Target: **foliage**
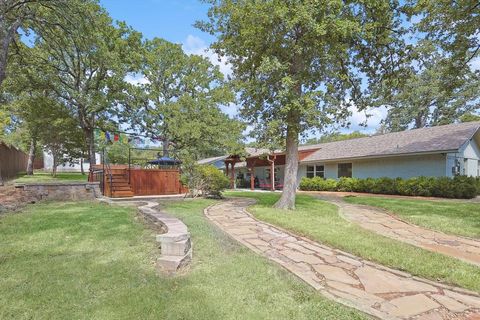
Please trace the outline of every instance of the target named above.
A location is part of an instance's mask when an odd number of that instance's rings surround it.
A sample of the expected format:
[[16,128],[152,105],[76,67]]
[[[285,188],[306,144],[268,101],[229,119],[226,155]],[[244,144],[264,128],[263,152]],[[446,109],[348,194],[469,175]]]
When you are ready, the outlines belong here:
[[312,138],[307,140],[305,144],[308,145],[313,144],[317,144],[330,142],[341,141],[360,138],[364,137],[368,137],[368,135],[360,132],[358,131],[354,131],[350,133],[346,133],[334,132],[329,134],[325,134],[323,135],[319,138]]
[[[47,30],[43,30],[36,35],[35,45],[30,51],[29,59],[32,63],[33,72],[43,76],[38,86],[45,86],[55,94],[57,98],[76,116],[79,125],[83,130],[91,164],[95,164],[94,127],[116,127],[112,120],[118,113],[120,109],[119,105],[124,101],[130,86],[125,80],[126,76],[135,69],[138,65],[141,34],[133,30],[125,24],[120,22],[115,25],[104,9],[100,7],[96,1],[88,1],[72,0],[68,2],[84,14],[71,17],[60,17],[58,23]],[[63,29],[62,25],[65,19],[75,19],[75,28]]]
[[424,41],[418,44],[411,54],[412,61],[405,72],[403,79],[398,81],[393,95],[388,88],[388,98],[381,102],[389,108],[385,123],[391,131],[399,131],[408,129],[412,127],[419,128],[452,123],[459,120],[462,116],[478,109],[478,91],[480,87],[480,75],[469,68],[457,69],[452,73],[448,64],[448,59],[443,52],[438,52]]
[[352,1],[347,4],[336,0],[318,1],[249,1],[205,0],[212,5],[209,11],[209,21],[196,23],[201,29],[218,37],[211,47],[232,65],[234,82],[242,104],[241,115],[253,127],[252,134],[267,144],[271,144],[271,139],[283,138],[286,146],[286,165],[283,195],[276,207],[294,209],[298,153],[299,135],[311,130],[319,130],[335,121],[342,122],[349,114],[349,108],[355,104],[361,109],[366,107],[370,85],[394,73],[389,64],[390,58],[400,53],[395,48],[401,34],[396,32],[401,27],[400,14],[397,1],[378,1],[374,2]]
[[[76,11],[70,0],[37,0],[33,1],[15,0],[5,0],[0,2],[0,86],[6,78],[7,66],[11,49],[15,49],[18,45],[18,41],[20,37],[20,28],[25,34],[30,35],[32,31],[38,35],[48,30],[53,26],[57,26],[69,30],[75,28],[75,23],[70,19],[66,19],[66,17],[82,14],[80,11]],[[13,48],[11,44],[16,44]]]
[[299,188],[306,191],[334,191],[357,192],[412,196],[438,197],[451,198],[464,198],[468,199],[473,198],[480,194],[480,179],[471,177],[462,176],[458,176],[453,178],[443,177],[420,177],[405,179],[397,178],[393,179],[388,177],[359,179],[358,178],[324,179],[319,177],[309,178],[302,178]]
[[183,184],[188,186],[190,194],[195,197],[200,194],[205,197],[218,198],[222,198],[222,191],[229,187],[230,182],[227,176],[220,170],[214,166],[210,165],[196,165],[190,166],[188,171],[184,171],[181,180]]
[[480,121],[480,115],[475,114],[471,113],[467,113],[462,116],[461,116],[459,120],[463,123],[467,122],[471,122]]
[[174,44],[162,39],[155,38],[144,43],[143,62],[138,75],[145,78],[136,88],[135,95],[132,99],[135,104],[126,115],[135,127],[163,141],[164,145],[169,147],[173,145],[182,158],[189,157],[195,160],[214,155],[224,154],[240,148],[242,137],[243,125],[236,120],[230,118],[219,108],[233,102],[234,97],[232,92],[226,85],[223,76],[218,67],[213,65],[208,59],[197,55],[187,55],[178,44]]

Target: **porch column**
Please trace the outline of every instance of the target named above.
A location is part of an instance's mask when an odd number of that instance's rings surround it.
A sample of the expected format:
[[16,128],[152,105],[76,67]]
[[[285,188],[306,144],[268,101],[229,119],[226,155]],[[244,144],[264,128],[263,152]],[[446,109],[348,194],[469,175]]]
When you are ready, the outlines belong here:
[[255,179],[254,174],[255,176],[255,170],[253,166],[249,169],[250,171],[250,187],[252,191],[255,189]]
[[235,167],[235,162],[232,162],[231,179],[230,184],[231,182],[231,189],[235,189],[235,170],[234,165]]
[[271,166],[270,170],[271,174],[270,173],[271,177],[271,191],[275,191],[275,170],[274,172],[275,166],[274,167],[275,156],[272,161],[271,159]]

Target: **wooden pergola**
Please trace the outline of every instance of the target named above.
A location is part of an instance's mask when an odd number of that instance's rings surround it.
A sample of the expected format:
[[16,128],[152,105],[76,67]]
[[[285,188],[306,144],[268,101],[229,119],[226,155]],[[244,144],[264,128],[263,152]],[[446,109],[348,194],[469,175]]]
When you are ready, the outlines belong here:
[[[230,188],[233,189],[236,187],[235,182],[236,178],[235,173],[235,164],[245,161],[247,169],[250,174],[250,189],[255,190],[255,167],[270,167],[270,182],[266,184],[271,191],[276,191],[275,176],[275,166],[285,165],[286,161],[286,156],[284,152],[276,152],[269,152],[265,153],[248,155],[243,158],[238,155],[230,155],[223,161],[225,162],[226,174],[230,179]],[[320,148],[317,148],[299,150],[299,159],[300,161]]]

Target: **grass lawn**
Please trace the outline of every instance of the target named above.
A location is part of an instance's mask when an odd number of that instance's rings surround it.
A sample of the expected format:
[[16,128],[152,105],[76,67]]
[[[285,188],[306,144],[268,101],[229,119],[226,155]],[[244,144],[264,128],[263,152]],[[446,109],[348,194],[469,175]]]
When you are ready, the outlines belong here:
[[417,225],[435,230],[438,230],[447,233],[475,238],[480,238],[480,203],[453,202],[449,201],[438,201],[416,200],[392,198],[366,197],[345,197],[344,200],[350,203],[368,205],[382,208],[396,215],[405,220]]
[[438,280],[480,292],[480,268],[453,258],[431,252],[378,235],[347,221],[340,217],[336,206],[307,195],[297,195],[297,208],[294,212],[277,210],[272,207],[281,194],[275,193],[241,192],[227,192],[228,196],[243,196],[257,199],[258,203],[250,208],[250,212],[259,219],[284,228],[317,241],[393,268],[406,271],[412,274],[434,280]]
[[207,221],[201,210],[213,201],[200,200],[169,203],[167,210],[182,219],[188,226],[193,238],[194,257],[193,264],[187,272],[176,277],[169,277],[157,274],[153,262],[159,253],[150,230],[136,220],[134,209],[94,203],[45,203],[29,206],[21,213],[7,215],[0,219],[0,319],[367,319],[364,315],[328,300],[286,271],[231,240]]
[[31,176],[26,175],[22,175],[16,178],[13,182],[18,183],[25,183],[48,182],[86,182],[89,175],[83,175],[80,173],[71,173],[65,172],[57,173],[56,178],[52,177],[51,173],[43,172],[36,172]]

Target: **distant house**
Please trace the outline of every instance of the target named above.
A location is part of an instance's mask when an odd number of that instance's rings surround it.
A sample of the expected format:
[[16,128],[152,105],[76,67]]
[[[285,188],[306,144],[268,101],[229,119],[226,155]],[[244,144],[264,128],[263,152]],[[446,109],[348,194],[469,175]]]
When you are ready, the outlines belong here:
[[[57,172],[81,172],[81,162],[83,161],[84,172],[88,172],[90,167],[88,159],[74,159],[72,162],[68,162],[61,164],[57,167]],[[43,169],[50,171],[53,169],[53,156],[44,150],[43,155]],[[97,153],[96,156],[96,163],[100,163],[101,159],[101,155]]]
[[[387,177],[394,178],[398,177],[407,178],[419,176],[450,177],[457,175],[480,176],[480,122],[470,122],[417,129],[349,140],[303,146],[299,146],[299,158],[298,181],[303,177],[320,177],[337,179],[343,177],[371,178]],[[205,159],[199,163],[211,163],[225,170],[238,186],[271,188],[275,186],[280,189],[283,183],[285,159],[285,153],[280,150],[272,152],[268,150],[247,148],[245,161],[238,156],[228,156]]]

